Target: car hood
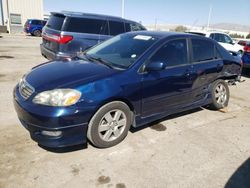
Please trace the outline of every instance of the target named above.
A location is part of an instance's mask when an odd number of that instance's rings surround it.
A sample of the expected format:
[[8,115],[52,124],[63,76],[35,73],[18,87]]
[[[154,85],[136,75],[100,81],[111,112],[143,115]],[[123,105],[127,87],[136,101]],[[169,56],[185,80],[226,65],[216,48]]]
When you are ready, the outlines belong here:
[[28,83],[37,91],[41,91],[58,88],[72,88],[76,86],[82,85],[108,76],[118,72],[118,70],[112,69],[102,64],[95,63],[82,60],[75,60],[73,61],[54,61],[43,64],[38,66],[34,68],[27,74],[25,78]]

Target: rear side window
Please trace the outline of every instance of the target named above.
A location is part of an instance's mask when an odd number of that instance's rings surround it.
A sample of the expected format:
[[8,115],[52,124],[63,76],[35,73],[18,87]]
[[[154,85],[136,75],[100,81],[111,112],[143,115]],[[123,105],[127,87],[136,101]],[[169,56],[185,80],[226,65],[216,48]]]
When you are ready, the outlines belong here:
[[110,35],[117,35],[125,32],[124,23],[122,22],[113,21],[109,21]]
[[168,67],[181,65],[186,64],[188,63],[187,52],[187,46],[186,39],[177,39],[179,40],[174,40],[167,43],[162,47],[152,56],[151,61],[158,61],[165,62],[167,66]]
[[139,31],[144,30],[146,29],[139,24],[135,23],[125,23],[126,32],[133,31]]
[[98,34],[102,34],[107,35],[108,33],[108,25],[106,20],[93,19],[83,18],[77,18],[71,17],[69,18],[68,18],[64,28],[64,31],[75,32],[81,33]]
[[65,16],[57,14],[53,15],[51,15],[48,21],[46,26],[49,28],[57,30],[61,30],[62,28],[63,23],[65,18]]
[[193,57],[193,61],[196,62],[205,61],[214,59],[214,53],[215,51],[214,44],[210,41],[199,39],[192,39],[192,45]]
[[41,21],[37,20],[32,20],[32,24],[35,25],[41,25]]

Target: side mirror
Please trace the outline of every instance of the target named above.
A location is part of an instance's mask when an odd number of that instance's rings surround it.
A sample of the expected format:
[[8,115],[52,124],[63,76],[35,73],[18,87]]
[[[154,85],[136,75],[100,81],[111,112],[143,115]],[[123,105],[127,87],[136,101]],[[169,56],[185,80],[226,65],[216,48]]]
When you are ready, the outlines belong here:
[[148,71],[158,71],[162,70],[166,68],[166,63],[161,61],[154,61],[152,62],[151,62],[147,65],[146,66],[145,70]]

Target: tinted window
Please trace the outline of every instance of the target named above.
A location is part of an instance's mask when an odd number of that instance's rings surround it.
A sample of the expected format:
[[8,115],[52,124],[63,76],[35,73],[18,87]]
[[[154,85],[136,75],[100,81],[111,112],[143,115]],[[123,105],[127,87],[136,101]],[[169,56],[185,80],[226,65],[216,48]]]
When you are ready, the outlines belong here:
[[65,16],[57,14],[53,15],[51,15],[48,21],[46,26],[49,28],[57,30],[61,30],[65,17]]
[[139,24],[134,23],[130,24],[132,23],[125,23],[126,32],[133,31],[147,30],[145,28]]
[[233,43],[232,39],[228,36],[227,35],[223,35],[224,37],[224,39],[225,43],[232,44]]
[[215,34],[210,34],[210,38],[211,38],[215,40]]
[[107,30],[108,26],[106,21],[104,20],[93,19],[81,18],[76,18],[72,17],[67,19],[67,22],[64,28],[64,31],[75,32],[81,33],[98,34],[108,34]]
[[110,35],[117,35],[125,32],[124,23],[122,22],[113,21],[109,21],[110,33]]
[[162,47],[155,53],[151,59],[151,61],[162,61],[166,62],[167,66],[174,66],[178,65],[187,64],[188,63],[187,56],[187,47],[186,40],[184,39],[177,39],[179,40],[174,40],[169,42]]
[[192,39],[192,43],[193,57],[193,61],[196,62],[210,60],[214,58],[214,44],[210,41],[198,39]]
[[232,43],[232,42],[231,38],[226,35],[217,33],[215,35],[214,33],[214,38],[212,38],[218,42],[227,43]]
[[41,22],[37,20],[32,20],[32,24],[37,25],[41,25]]

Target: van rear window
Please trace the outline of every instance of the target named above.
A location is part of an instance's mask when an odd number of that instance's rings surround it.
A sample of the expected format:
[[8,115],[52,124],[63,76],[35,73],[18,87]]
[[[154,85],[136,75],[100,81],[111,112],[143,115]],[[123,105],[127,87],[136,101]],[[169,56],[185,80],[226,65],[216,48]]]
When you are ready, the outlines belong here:
[[66,23],[64,27],[64,31],[73,32],[84,33],[95,34],[99,34],[108,35],[108,24],[106,20],[93,19],[85,18],[80,18],[68,17]]
[[49,28],[57,30],[61,30],[62,28],[62,27],[65,17],[64,15],[56,14],[52,15],[54,14],[52,14],[49,19],[46,26]]

